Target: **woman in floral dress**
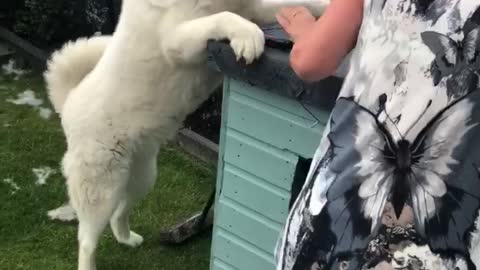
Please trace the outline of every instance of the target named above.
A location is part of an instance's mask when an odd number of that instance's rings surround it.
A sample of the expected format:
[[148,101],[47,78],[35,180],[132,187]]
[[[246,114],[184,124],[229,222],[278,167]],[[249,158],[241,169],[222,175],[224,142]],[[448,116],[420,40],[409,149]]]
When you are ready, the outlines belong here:
[[331,75],[345,56],[351,52],[350,68],[302,190],[292,207],[278,251],[278,270],[397,269],[431,270],[480,269],[480,255],[477,222],[480,204],[480,0],[334,0],[318,22],[303,8],[284,9],[278,16],[278,20],[295,41],[291,56],[292,69],[303,79],[313,81]]

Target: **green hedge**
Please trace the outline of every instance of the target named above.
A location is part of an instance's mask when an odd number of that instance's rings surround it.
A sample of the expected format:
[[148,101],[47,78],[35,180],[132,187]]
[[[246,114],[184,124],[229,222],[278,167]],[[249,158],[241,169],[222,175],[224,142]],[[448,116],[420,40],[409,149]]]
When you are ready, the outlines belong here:
[[23,37],[27,38],[31,41],[43,47],[53,43],[61,42],[64,40],[69,39],[75,36],[88,34],[88,30],[82,27],[85,23],[85,13],[79,4],[80,1],[56,0],[24,0],[24,7],[16,12],[16,19],[13,26],[13,31]]
[[55,47],[63,43],[68,40],[75,39],[81,36],[88,36],[100,30],[107,33],[113,31],[113,25],[116,23],[112,21],[116,17],[114,13],[119,11],[112,9],[113,3],[119,0],[0,0],[0,15],[3,14],[3,23],[11,30],[20,36],[43,48]]
[[15,17],[16,11],[24,7],[24,0],[0,0],[0,25],[10,27],[13,23],[15,21]]

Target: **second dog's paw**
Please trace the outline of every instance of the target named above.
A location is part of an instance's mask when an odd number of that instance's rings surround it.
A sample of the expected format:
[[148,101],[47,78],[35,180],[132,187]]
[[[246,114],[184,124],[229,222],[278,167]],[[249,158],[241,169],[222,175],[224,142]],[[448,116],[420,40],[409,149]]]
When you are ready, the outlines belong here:
[[129,238],[125,240],[118,239],[118,242],[126,245],[132,247],[136,247],[140,246],[143,242],[143,237],[133,231],[130,231]]

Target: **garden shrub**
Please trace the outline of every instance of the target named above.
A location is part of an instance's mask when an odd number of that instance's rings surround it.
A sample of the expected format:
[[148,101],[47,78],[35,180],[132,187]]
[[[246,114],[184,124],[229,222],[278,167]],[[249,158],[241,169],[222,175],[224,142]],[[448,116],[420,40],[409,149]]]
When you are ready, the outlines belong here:
[[[55,46],[68,40],[75,39],[81,36],[89,36],[98,31],[102,31],[105,25],[112,29],[114,22],[111,21],[113,11],[110,7],[113,0],[23,0],[23,6],[17,8],[15,15],[15,22],[11,28],[17,34],[37,45],[44,48]],[[106,32],[112,32],[108,28]],[[16,0],[6,0],[9,1],[18,1]]]
[[91,30],[85,27],[86,17],[84,1],[80,0],[24,0],[24,7],[16,11],[16,19],[12,30],[19,35],[27,39],[37,45],[43,47],[62,42],[79,36],[88,35]]

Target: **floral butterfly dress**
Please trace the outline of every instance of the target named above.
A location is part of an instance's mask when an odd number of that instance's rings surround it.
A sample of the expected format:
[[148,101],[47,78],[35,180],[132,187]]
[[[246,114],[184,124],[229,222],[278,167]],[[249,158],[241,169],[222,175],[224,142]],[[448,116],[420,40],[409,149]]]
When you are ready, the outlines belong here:
[[477,226],[480,202],[480,0],[365,0],[363,21],[356,47],[353,52],[349,72],[301,192],[293,205],[277,252],[278,270],[397,269],[429,270],[480,269],[480,239]]

